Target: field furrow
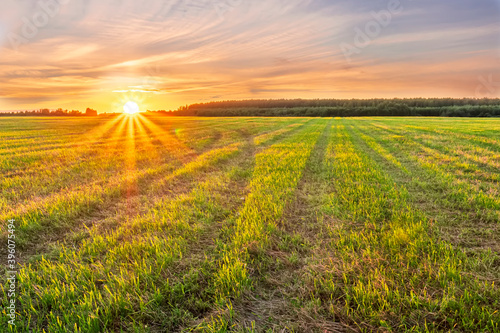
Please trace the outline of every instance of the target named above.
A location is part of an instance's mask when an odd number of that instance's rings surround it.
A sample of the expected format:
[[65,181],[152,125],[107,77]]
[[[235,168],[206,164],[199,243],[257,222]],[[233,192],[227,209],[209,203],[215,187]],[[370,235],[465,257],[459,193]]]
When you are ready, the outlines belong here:
[[[1,266],[0,332],[7,326],[9,332],[89,332],[146,332],[500,332],[500,147],[499,122],[494,119],[386,118],[207,118],[134,115],[118,117],[44,118],[3,118],[0,127],[0,244],[15,243],[16,277],[16,327],[7,325],[9,283],[5,280],[12,268]],[[14,254],[8,246],[2,246],[0,256],[8,259]]]
[[201,330],[210,331],[214,325],[228,329],[234,324],[231,317],[223,310],[232,308],[232,298],[239,298],[244,291],[251,287],[254,282],[249,269],[260,253],[265,251],[269,246],[270,236],[276,229],[288,202],[292,199],[306,163],[317,140],[326,126],[325,122],[319,123],[315,121],[311,125],[280,142],[257,154],[254,171],[250,185],[250,193],[245,200],[245,204],[238,213],[233,226],[226,232],[229,236],[226,242],[220,244],[218,265],[212,281],[221,309],[221,313],[212,315],[196,327]]
[[[464,209],[475,211],[486,219],[494,222],[499,220],[499,214],[500,202],[495,189],[499,185],[488,186],[476,179],[469,177],[463,177],[456,173],[452,172],[453,167],[448,168],[449,163],[445,163],[454,159],[450,156],[442,154],[415,141],[410,138],[404,138],[398,134],[396,135],[379,134],[377,138],[381,142],[387,144],[393,152],[400,155],[405,154],[410,160],[408,163],[412,165],[417,165],[426,170],[428,177],[432,177],[436,185],[441,186],[446,193],[449,201]],[[466,167],[462,165],[457,167],[459,169]]]

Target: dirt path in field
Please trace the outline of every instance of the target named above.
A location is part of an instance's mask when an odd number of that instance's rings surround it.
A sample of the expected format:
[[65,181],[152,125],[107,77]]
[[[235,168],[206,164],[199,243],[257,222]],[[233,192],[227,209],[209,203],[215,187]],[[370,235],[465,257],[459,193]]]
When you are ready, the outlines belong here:
[[253,277],[256,279],[255,289],[244,294],[241,301],[234,305],[239,324],[244,328],[250,329],[253,321],[259,332],[270,330],[277,332],[342,332],[353,331],[331,318],[316,315],[300,303],[309,298],[308,292],[309,272],[312,263],[319,257],[329,256],[322,248],[321,244],[327,234],[323,224],[318,222],[319,214],[316,208],[321,205],[321,198],[328,190],[328,182],[321,178],[321,171],[330,133],[331,123],[330,121],[317,142],[311,154],[304,170],[303,176],[296,190],[296,197],[287,207],[281,222],[279,233],[273,236],[273,246],[267,253],[265,269],[257,269]]

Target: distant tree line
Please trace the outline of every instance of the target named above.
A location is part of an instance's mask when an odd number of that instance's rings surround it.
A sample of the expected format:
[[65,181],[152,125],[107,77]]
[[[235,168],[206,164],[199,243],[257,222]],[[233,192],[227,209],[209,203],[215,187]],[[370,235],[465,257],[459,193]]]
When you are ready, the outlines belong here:
[[500,105],[500,99],[485,99],[465,98],[461,99],[445,98],[407,98],[403,99],[282,99],[260,100],[238,100],[214,102],[195,104],[187,106],[188,109],[232,108],[240,107],[275,108],[306,107],[376,107],[382,104],[393,103],[406,105],[410,107],[438,107],[451,106],[482,105]]
[[171,115],[182,116],[204,116],[208,117],[225,116],[271,116],[275,117],[286,116],[327,117],[394,116],[424,116],[447,117],[500,117],[500,99],[453,99],[449,98],[437,99],[430,99],[418,98],[416,99],[368,99],[364,100],[354,99],[349,100],[329,99],[305,100],[301,99],[287,100],[257,100],[213,102],[200,104],[194,104],[183,107],[174,112],[170,112]]
[[84,116],[96,116],[99,114],[96,110],[89,108],[86,109],[85,113],[83,113],[78,110],[74,110],[70,111],[60,108],[56,110],[43,109],[28,111],[24,111],[8,112],[0,113],[0,116],[51,116],[60,117],[69,116],[73,117]]
[[[446,98],[436,99],[416,98],[412,99],[317,99],[313,100],[297,99],[223,101],[188,105],[181,107],[175,111],[169,110],[147,111],[144,115],[183,116],[222,117],[246,116],[253,117],[350,117],[373,116],[406,116],[461,117],[500,117],[500,99],[473,99],[469,98],[459,99]],[[88,108],[85,113],[75,110],[71,111],[59,109],[52,111],[47,109],[28,111],[0,113],[0,116],[97,116],[98,111]],[[104,115],[117,115],[115,114],[100,114]]]

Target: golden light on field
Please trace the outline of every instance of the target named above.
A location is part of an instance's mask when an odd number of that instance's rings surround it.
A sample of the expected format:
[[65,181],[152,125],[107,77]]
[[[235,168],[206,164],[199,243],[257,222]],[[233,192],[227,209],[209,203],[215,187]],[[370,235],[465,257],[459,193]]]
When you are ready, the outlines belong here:
[[136,114],[140,112],[139,105],[136,103],[132,101],[128,101],[123,107],[124,112],[127,114]]
[[147,106],[147,103],[138,96],[122,96],[121,103],[117,102],[114,106],[123,105],[123,113],[103,123],[97,128],[92,130],[87,136],[90,144],[102,139],[109,140],[109,149],[119,152],[123,159],[121,162],[125,171],[125,184],[126,216],[132,216],[136,214],[134,201],[133,199],[136,195],[138,191],[138,185],[137,181],[141,176],[141,168],[138,164],[138,157],[141,151],[147,150],[149,155],[160,157],[160,152],[168,154],[174,159],[182,163],[189,161],[196,156],[195,151],[179,138],[177,132],[155,117],[149,118],[146,113],[142,114],[140,108],[139,104]]

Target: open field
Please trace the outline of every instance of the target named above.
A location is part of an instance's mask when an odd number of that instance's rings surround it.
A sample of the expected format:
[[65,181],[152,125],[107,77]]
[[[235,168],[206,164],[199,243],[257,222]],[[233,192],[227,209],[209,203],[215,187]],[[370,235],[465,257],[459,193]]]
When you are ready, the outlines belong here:
[[16,326],[8,326],[7,267],[2,264],[0,331],[35,332],[390,332],[413,331],[500,332],[500,119],[406,118],[218,118],[148,117],[136,115],[113,118],[0,118],[0,254],[5,264],[8,253],[8,220],[14,219],[17,269]]

